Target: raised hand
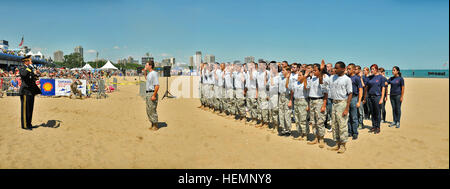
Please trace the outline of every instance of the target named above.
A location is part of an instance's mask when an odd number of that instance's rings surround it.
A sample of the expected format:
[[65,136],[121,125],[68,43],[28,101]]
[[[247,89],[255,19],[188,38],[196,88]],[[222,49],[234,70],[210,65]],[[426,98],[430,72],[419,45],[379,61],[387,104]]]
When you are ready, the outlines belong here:
[[320,71],[324,71],[323,70],[325,67],[325,63],[324,59],[322,59],[320,67]]

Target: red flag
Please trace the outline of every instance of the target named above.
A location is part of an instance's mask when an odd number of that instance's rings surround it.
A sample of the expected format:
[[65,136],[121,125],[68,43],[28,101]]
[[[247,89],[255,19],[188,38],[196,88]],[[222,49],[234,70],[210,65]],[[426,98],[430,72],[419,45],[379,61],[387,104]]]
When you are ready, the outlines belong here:
[[22,37],[21,44],[20,42],[19,47],[22,46],[24,39],[24,37]]

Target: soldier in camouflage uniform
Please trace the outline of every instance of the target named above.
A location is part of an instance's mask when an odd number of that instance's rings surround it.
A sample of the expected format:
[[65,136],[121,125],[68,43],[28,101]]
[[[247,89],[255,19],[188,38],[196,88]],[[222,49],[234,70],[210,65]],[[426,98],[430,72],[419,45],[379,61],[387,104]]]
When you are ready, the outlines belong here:
[[246,76],[246,82],[245,84],[247,89],[246,96],[246,100],[248,111],[248,121],[252,124],[256,124],[257,122],[257,94],[258,96],[256,81],[257,74],[256,67],[255,69],[256,65],[254,62],[252,62],[248,64],[248,68]]
[[308,80],[309,90],[310,108],[310,113],[313,133],[315,134],[315,139],[307,143],[313,145],[319,143],[319,147],[322,148],[324,147],[324,141],[323,141],[325,133],[326,106],[327,99],[328,95],[327,89],[328,85],[328,76],[322,73],[326,63],[322,60],[322,67],[318,64],[313,64],[313,76]]
[[269,122],[269,104],[268,93],[267,88],[268,84],[267,82],[270,74],[268,70],[266,70],[267,67],[266,62],[262,61],[262,62],[258,63],[257,82],[257,93],[258,91],[257,100],[258,100],[257,107],[258,112],[257,110],[258,119],[261,123],[256,127],[264,128],[262,127],[267,127],[267,126]]
[[289,88],[290,82],[290,77],[291,75],[289,66],[285,66],[283,69],[283,74],[279,79],[279,123],[281,130],[282,131],[278,134],[281,136],[289,136],[291,133],[291,123],[292,119],[291,118],[292,113],[291,108],[287,105],[289,105],[290,97],[290,92]]
[[279,113],[279,83],[280,75],[279,77],[278,67],[275,61],[271,61],[269,65],[269,75],[268,83],[269,89],[268,93],[269,103],[269,116],[270,114],[269,121],[272,127],[269,127],[269,131],[272,131],[274,134],[277,130],[278,132],[279,122],[279,117],[278,119]]
[[235,99],[232,99],[236,102],[233,104],[235,108],[235,114],[239,120],[244,121],[245,121],[246,113],[245,100],[244,91],[245,79],[246,79],[243,66],[239,64],[236,64],[234,68],[235,71],[233,76],[234,80],[235,95]]
[[[290,82],[291,98],[289,105],[292,106],[293,104],[291,103],[294,103],[294,111],[297,129],[299,133],[299,137],[293,139],[301,140],[305,140],[307,135],[309,131],[309,129],[306,124],[306,119],[309,108],[307,100],[308,96],[308,89],[306,77],[309,73],[307,70],[304,74],[303,71],[298,71],[298,75],[297,80],[290,80],[295,82],[291,83]],[[294,102],[292,99],[295,98]]]
[[335,147],[327,149],[334,151],[338,151],[338,153],[344,153],[346,150],[346,144],[348,136],[348,127],[349,107],[351,102],[352,96],[352,82],[350,78],[344,74],[345,68],[345,63],[341,62],[337,62],[335,66],[335,70],[336,74],[332,76],[329,80],[329,96],[333,99],[332,108],[332,121],[333,137],[337,144]]

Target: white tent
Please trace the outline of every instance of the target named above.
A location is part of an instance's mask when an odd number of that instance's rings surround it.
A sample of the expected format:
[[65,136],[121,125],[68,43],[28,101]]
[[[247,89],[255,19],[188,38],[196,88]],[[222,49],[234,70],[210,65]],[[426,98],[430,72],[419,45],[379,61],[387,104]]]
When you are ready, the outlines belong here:
[[99,69],[103,70],[116,70],[119,68],[116,68],[108,59],[108,61],[104,66]]
[[85,66],[82,67],[81,70],[93,70],[93,69],[90,65],[86,63]]
[[29,55],[34,56],[34,55],[30,50],[26,55],[28,56]]

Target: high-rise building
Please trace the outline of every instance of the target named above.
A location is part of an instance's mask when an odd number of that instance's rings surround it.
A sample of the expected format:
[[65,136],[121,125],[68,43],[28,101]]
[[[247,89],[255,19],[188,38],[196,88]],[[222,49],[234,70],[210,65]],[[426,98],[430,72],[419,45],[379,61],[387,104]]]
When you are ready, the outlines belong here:
[[0,40],[0,48],[4,49],[8,49],[9,46],[8,41],[4,40]]
[[190,56],[189,61],[189,66],[193,67],[194,65],[194,57],[192,56]]
[[194,63],[193,67],[199,67],[202,62],[202,55],[201,51],[197,51],[194,57]]
[[245,57],[244,62],[247,63],[254,62],[255,60],[256,59],[252,56],[247,56],[249,57]]
[[54,54],[54,61],[57,62],[64,62],[64,58],[63,51],[59,50],[57,51],[55,51]]
[[215,63],[215,56],[213,55],[205,55],[205,62],[210,63]]
[[81,56],[81,58],[84,62],[83,50],[82,46],[79,46],[75,47],[74,51],[75,53],[79,53]]

